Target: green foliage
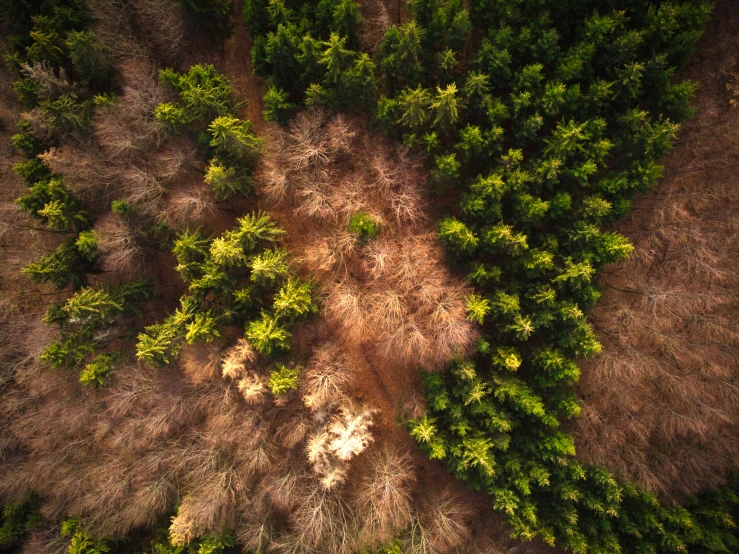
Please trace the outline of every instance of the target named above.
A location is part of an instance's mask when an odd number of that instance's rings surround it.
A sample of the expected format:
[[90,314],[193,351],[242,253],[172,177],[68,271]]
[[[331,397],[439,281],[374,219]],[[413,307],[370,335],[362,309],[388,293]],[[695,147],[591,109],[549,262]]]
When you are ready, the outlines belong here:
[[251,190],[252,180],[250,176],[245,172],[214,158],[210,163],[207,168],[204,180],[213,190],[218,200],[225,200],[237,193],[246,194]]
[[280,396],[285,394],[292,390],[296,390],[298,386],[298,380],[301,369],[301,367],[291,368],[279,363],[277,363],[274,370],[271,371],[268,385],[270,389],[275,396]]
[[210,341],[221,335],[220,328],[224,326],[241,326],[258,351],[266,355],[289,349],[290,334],[287,328],[316,309],[310,298],[310,285],[294,278],[288,264],[287,253],[276,248],[274,243],[284,234],[264,212],[258,212],[238,219],[236,228],[214,238],[208,238],[199,231],[184,231],[174,242],[173,251],[178,263],[177,270],[189,286],[189,293],[180,298],[181,308],[166,317],[162,322],[149,326],[138,336],[137,351],[138,358],[153,365],[162,366],[169,364],[176,358],[185,342]]
[[107,384],[109,375],[116,364],[120,362],[121,357],[119,353],[113,352],[99,355],[88,363],[80,373],[80,382],[83,386],[87,386],[97,388],[103,387]]
[[215,119],[210,123],[209,128],[212,138],[210,145],[219,154],[234,160],[253,170],[260,159],[263,148],[263,140],[253,132],[251,123],[231,116],[222,116]]
[[162,123],[171,131],[173,131],[194,121],[191,115],[186,108],[175,103],[170,102],[157,105],[154,112],[155,118]]
[[288,322],[317,311],[317,308],[311,298],[311,285],[293,278],[289,278],[277,292],[274,297],[273,306],[275,315],[279,318]]
[[39,501],[37,497],[31,496],[23,502],[15,504],[10,504],[0,505],[0,551],[13,551],[14,547],[21,543],[27,532],[40,522],[41,518],[39,511]]
[[259,319],[251,321],[247,326],[245,335],[252,343],[257,351],[263,355],[270,356],[275,353],[289,349],[289,342],[291,335],[279,321],[275,316],[263,311]]
[[264,97],[265,108],[263,113],[266,120],[271,121],[275,121],[283,125],[290,119],[296,108],[295,104],[290,102],[288,93],[273,86],[268,89]]
[[[45,323],[56,325],[60,331],[60,338],[46,346],[41,355],[41,360],[53,368],[75,369],[90,355],[103,347],[106,332],[100,333],[139,314],[136,306],[141,302],[151,299],[154,293],[153,283],[146,281],[133,281],[107,290],[88,287],[83,288],[61,305],[52,303],[47,310],[44,319]],[[85,366],[80,375],[80,382],[87,386],[100,387],[105,385],[109,373],[122,358],[118,352],[107,352],[99,355]]]
[[454,218],[446,218],[441,221],[439,232],[439,237],[446,245],[451,252],[460,255],[471,254],[475,251],[479,243],[479,238],[462,222]]
[[625,212],[635,191],[648,189],[660,174],[659,160],[669,149],[681,120],[690,114],[689,99],[693,84],[674,82],[675,68],[686,61],[711,10],[706,2],[635,2],[474,0],[471,18],[460,0],[415,0],[409,3],[414,20],[388,29],[373,60],[375,102],[346,96],[352,64],[362,55],[326,11],[301,12],[295,4],[267,4],[252,0],[245,11],[255,37],[254,65],[292,102],[304,98],[307,105],[367,107],[385,130],[428,153],[438,190],[460,190],[460,207],[439,223],[439,239],[481,290],[467,297],[469,318],[482,324],[485,338],[473,360],[457,362],[448,374],[423,377],[430,415],[408,424],[412,434],[432,458],[445,461],[451,471],[476,489],[488,492],[495,507],[505,514],[515,536],[540,539],[579,552],[731,551],[730,539],[707,546],[702,536],[727,537],[728,520],[702,528],[685,524],[680,509],[666,507],[599,470],[581,467],[575,460],[572,438],[559,428],[563,419],[577,416],[580,408],[569,389],[578,376],[576,358],[597,354],[600,346],[584,314],[600,296],[593,280],[599,268],[627,256],[632,249],[625,238],[604,228]]
[[65,43],[71,61],[82,82],[89,86],[104,87],[109,83],[111,76],[111,68],[105,56],[92,31],[87,29],[79,32],[72,31],[68,34]]
[[231,114],[233,110],[232,105],[232,88],[224,77],[217,72],[212,64],[198,64],[190,67],[187,73],[180,74],[170,69],[160,70],[159,77],[161,81],[169,85],[179,93],[187,118],[192,120],[205,119],[210,120],[217,117]]
[[348,227],[349,231],[356,235],[361,241],[366,241],[374,237],[377,232],[377,226],[373,217],[369,214],[362,212],[358,212],[351,217],[348,223]]
[[110,545],[104,540],[98,539],[87,533],[83,528],[79,520],[75,518],[70,518],[62,522],[61,529],[61,535],[70,539],[70,543],[68,549],[69,554],[107,554],[110,550]]
[[78,247],[76,239],[69,239],[58,247],[53,253],[41,257],[23,268],[22,273],[36,283],[49,282],[55,285],[60,290],[71,284],[75,289],[84,284],[86,279],[85,274],[92,268],[91,261],[88,257],[91,253],[87,248],[87,244],[83,241],[83,252]]

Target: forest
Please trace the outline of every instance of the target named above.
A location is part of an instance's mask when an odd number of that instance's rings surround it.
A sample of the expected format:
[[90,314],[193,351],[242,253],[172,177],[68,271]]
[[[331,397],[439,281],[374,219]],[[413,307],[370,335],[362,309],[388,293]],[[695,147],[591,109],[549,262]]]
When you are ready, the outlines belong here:
[[739,553],[739,99],[739,4],[731,0],[0,0],[0,462],[0,554],[669,554]]

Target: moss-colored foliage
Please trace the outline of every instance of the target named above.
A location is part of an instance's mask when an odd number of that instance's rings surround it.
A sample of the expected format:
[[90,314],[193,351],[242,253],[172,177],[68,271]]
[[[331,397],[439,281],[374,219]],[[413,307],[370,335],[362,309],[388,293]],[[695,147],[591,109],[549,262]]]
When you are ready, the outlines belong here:
[[179,73],[171,69],[161,70],[159,76],[161,81],[168,84],[180,94],[181,102],[168,102],[156,106],[154,115],[172,134],[188,130],[198,134],[198,141],[210,160],[205,177],[206,184],[210,185],[219,200],[225,200],[237,193],[246,195],[251,191],[253,183],[251,175],[258,165],[263,151],[263,140],[254,133],[251,122],[237,118],[234,114],[237,107],[232,101],[233,90],[225,77],[215,71],[213,65],[194,65],[185,73]]
[[39,498],[32,496],[20,503],[0,505],[0,552],[13,552],[18,545],[22,542],[28,531],[41,521],[41,516],[39,512]]
[[264,105],[265,103],[264,116],[267,121],[275,121],[281,124],[285,124],[293,114],[296,108],[295,104],[290,102],[288,93],[273,86],[268,89],[264,97]]
[[160,70],[159,77],[161,81],[171,86],[179,95],[189,118],[193,120],[202,119],[212,119],[219,116],[232,114],[233,110],[232,99],[232,88],[225,78],[216,71],[212,64],[198,64],[190,67],[187,73],[181,74],[171,69]]
[[71,518],[62,522],[61,529],[61,535],[68,538],[70,542],[68,549],[69,554],[107,554],[111,548],[107,541],[96,538],[91,535],[84,530],[79,520],[75,518]]
[[90,240],[88,234],[79,245],[77,239],[72,238],[63,243],[52,253],[41,257],[23,268],[21,272],[33,281],[38,283],[49,282],[53,284],[60,290],[71,284],[75,289],[86,283],[86,273],[92,269],[92,263],[97,252],[95,244]]

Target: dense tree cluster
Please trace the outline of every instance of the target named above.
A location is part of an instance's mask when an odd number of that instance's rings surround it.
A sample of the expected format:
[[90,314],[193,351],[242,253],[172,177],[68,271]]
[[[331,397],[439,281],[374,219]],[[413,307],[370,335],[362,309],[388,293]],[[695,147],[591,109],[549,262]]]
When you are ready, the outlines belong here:
[[[245,7],[246,21],[255,36],[254,63],[271,86],[265,102],[278,122],[296,104],[367,108],[387,131],[428,154],[437,192],[459,191],[460,205],[439,223],[439,236],[460,268],[465,268],[480,291],[467,297],[469,318],[485,329],[474,359],[456,361],[449,374],[425,376],[429,416],[408,422],[412,433],[433,459],[443,460],[456,475],[492,496],[495,507],[506,515],[518,537],[543,539],[578,552],[676,551],[691,547],[728,552],[737,545],[727,522],[733,493],[722,493],[708,505],[673,508],[660,505],[655,497],[617,480],[606,471],[582,466],[576,461],[573,438],[561,428],[564,420],[578,416],[581,410],[571,388],[580,375],[575,359],[595,355],[601,348],[585,315],[601,294],[593,281],[598,268],[626,257],[633,248],[624,237],[605,228],[628,210],[633,194],[649,189],[661,174],[660,160],[670,148],[682,120],[691,115],[689,100],[696,84],[672,79],[675,71],[686,63],[711,9],[705,2],[561,2],[473,1],[473,18],[457,1],[419,0],[410,3],[414,20],[389,28],[373,56],[356,49],[356,21],[346,18],[345,2],[300,3],[252,0]],[[369,81],[362,94],[349,93],[361,74]]]
[[182,103],[170,102],[158,105],[155,110],[155,117],[173,132],[186,127],[198,133],[198,140],[210,159],[205,177],[206,183],[210,185],[219,200],[225,200],[235,193],[249,193],[252,183],[251,174],[258,165],[262,149],[262,140],[254,134],[250,120],[244,121],[234,116],[235,107],[232,102],[232,89],[224,77],[216,72],[212,65],[194,65],[183,75],[170,69],[160,70],[160,80],[178,92]]
[[[178,262],[177,270],[189,287],[189,293],[180,299],[181,307],[162,322],[148,327],[139,337],[137,347],[137,358],[155,365],[161,366],[171,363],[177,356],[184,343],[192,344],[198,341],[209,342],[220,336],[219,327],[225,325],[243,327],[248,338],[259,353],[269,356],[288,350],[291,336],[288,327],[316,309],[311,299],[309,284],[297,280],[289,268],[286,251],[273,247],[275,243],[285,232],[275,226],[267,214],[261,212],[240,218],[235,229],[215,238],[207,238],[199,231],[185,231],[175,240],[173,250]],[[276,376],[274,389],[278,390],[277,394],[291,387],[284,383],[278,385]]]
[[54,324],[60,329],[61,338],[45,347],[41,355],[41,360],[53,368],[74,369],[88,360],[80,374],[80,382],[86,386],[100,387],[106,384],[110,372],[123,357],[119,351],[107,349],[102,353],[96,353],[107,345],[125,336],[109,336],[114,331],[122,331],[121,324],[139,315],[138,303],[152,299],[154,292],[153,283],[145,281],[136,281],[108,290],[84,287],[63,304],[50,304],[43,321],[48,324]]

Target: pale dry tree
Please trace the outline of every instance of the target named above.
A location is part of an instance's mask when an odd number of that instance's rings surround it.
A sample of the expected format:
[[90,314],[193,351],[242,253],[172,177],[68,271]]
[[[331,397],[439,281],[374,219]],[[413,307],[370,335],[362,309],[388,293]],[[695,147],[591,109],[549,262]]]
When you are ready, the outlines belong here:
[[172,0],[132,0],[131,4],[138,28],[143,32],[146,43],[152,47],[161,58],[168,62],[176,61],[180,57],[185,45],[185,25],[183,9],[179,2]]
[[83,145],[67,144],[60,147],[53,147],[38,156],[41,160],[52,172],[63,174],[65,178],[65,186],[79,198],[92,202],[108,199],[109,190],[117,183],[121,171],[120,167],[110,163],[105,154],[93,141],[86,141]]
[[327,147],[332,157],[339,156],[344,156],[352,153],[352,144],[357,134],[355,130],[355,122],[351,120],[342,114],[337,114],[329,120],[326,124],[324,133],[327,137]]
[[288,512],[292,511],[298,505],[301,489],[310,478],[309,474],[305,470],[305,462],[296,460],[292,455],[275,463],[259,486],[268,497],[269,501],[279,509]]
[[265,551],[272,542],[275,535],[275,526],[272,520],[272,510],[253,510],[253,503],[247,506],[244,514],[240,518],[236,531],[238,543],[244,547],[247,551],[251,550],[260,552]]
[[147,255],[147,249],[144,245],[145,236],[142,231],[126,223],[120,215],[111,212],[98,219],[94,227],[97,238],[97,244],[101,255],[102,265],[104,269],[127,275],[134,275],[142,271]]
[[21,113],[19,120],[28,125],[30,129],[30,133],[35,137],[39,139],[47,142],[58,138],[55,131],[50,126],[47,114],[39,108],[35,108],[29,111]]
[[261,190],[271,204],[276,205],[280,205],[287,202],[291,202],[296,191],[294,179],[289,178],[284,168],[280,163],[273,162],[272,158],[266,158],[260,171],[258,181],[261,185]]
[[307,484],[300,495],[297,507],[290,517],[293,531],[274,543],[278,549],[288,549],[287,551],[299,552],[305,549],[312,551],[316,550],[334,553],[347,553],[352,552],[355,545],[355,526],[354,515],[350,508],[340,495],[320,485]]
[[220,367],[221,353],[222,345],[215,341],[210,343],[186,344],[181,353],[178,359],[179,365],[182,369],[187,379],[193,383],[198,384],[211,379],[218,374]]
[[183,139],[178,141],[170,140],[163,144],[162,148],[151,155],[150,162],[158,179],[167,184],[174,184],[190,175],[196,175],[203,165],[201,157],[193,146],[187,141]]
[[406,186],[390,191],[387,197],[388,209],[391,218],[398,227],[408,224],[414,224],[423,221],[427,219],[424,204],[417,186]]
[[387,329],[379,336],[377,343],[384,360],[396,360],[402,363],[416,360],[420,363],[428,363],[433,346],[429,338],[424,333],[422,326],[412,317],[406,317],[402,325],[392,329]]
[[329,447],[331,441],[331,437],[326,431],[321,431],[310,436],[306,446],[306,454],[308,462],[310,463],[314,472],[320,476],[320,482],[324,489],[330,490],[341,484],[345,481],[348,470],[347,464],[333,455]]
[[412,519],[413,510],[411,485],[416,479],[413,465],[409,455],[401,451],[398,446],[388,442],[381,447],[369,452],[368,467],[355,493],[357,512],[361,517],[363,539],[370,544],[379,544],[387,541],[409,525]]
[[237,503],[245,500],[246,484],[235,464],[223,449],[221,443],[216,443],[213,448],[204,447],[199,453],[192,455],[188,465],[192,466],[182,480],[183,486],[187,491],[187,520],[194,523],[200,534],[204,532],[216,532],[230,521]]
[[259,375],[252,371],[248,370],[237,382],[237,388],[242,397],[247,403],[252,405],[262,403],[268,399],[268,390],[266,381],[266,377]]
[[192,224],[204,224],[216,213],[217,206],[211,190],[199,184],[183,189],[178,189],[170,193],[159,214],[158,219],[176,228],[182,228]]
[[305,371],[301,375],[300,390],[304,405],[311,411],[315,411],[329,404],[335,403],[343,397],[350,380],[350,368],[346,356],[341,354],[337,346],[331,343],[325,343],[315,351]]
[[124,162],[148,158],[152,152],[159,148],[166,136],[163,126],[154,116],[154,108],[165,100],[164,91],[157,78],[157,68],[148,60],[131,59],[125,62],[120,69],[122,75],[123,91],[116,104],[99,111],[93,121],[93,133],[95,138],[111,160],[120,160]]
[[298,190],[299,202],[299,206],[294,213],[298,216],[302,216],[320,221],[336,219],[336,212],[330,201],[329,196],[326,191],[315,186],[310,188],[303,188]]
[[150,57],[147,49],[138,39],[131,26],[129,12],[129,7],[127,3],[121,0],[94,0],[88,5],[92,19],[92,28],[98,41],[117,66],[133,59],[146,60]]
[[361,407],[352,403],[345,403],[338,408],[337,413],[330,422],[327,429],[330,439],[327,447],[337,458],[343,461],[348,461],[365,450],[374,439],[370,430],[373,424],[372,417],[377,410]]
[[347,223],[352,216],[360,211],[369,212],[376,224],[380,227],[384,222],[382,216],[371,212],[375,211],[368,201],[367,195],[361,186],[361,175],[355,173],[351,173],[341,177],[339,182],[331,186],[329,200],[330,204],[334,209],[337,215]]
[[341,324],[348,338],[355,340],[365,339],[369,323],[364,304],[365,298],[359,287],[344,283],[334,283],[331,288],[326,299],[326,316]]
[[307,412],[301,408],[297,410],[295,414],[288,418],[287,422],[279,428],[275,436],[279,439],[282,445],[288,449],[292,449],[305,440],[306,437],[314,426],[313,420]]
[[236,380],[242,377],[246,371],[247,365],[256,362],[258,355],[251,342],[244,338],[240,338],[235,345],[226,350],[222,359],[222,363],[221,368],[223,377]]
[[180,505],[176,516],[172,517],[172,521],[169,530],[169,538],[171,543],[175,546],[185,546],[200,535],[205,530],[198,527],[195,519],[190,514],[192,501],[189,496],[185,496]]
[[367,311],[370,315],[370,321],[375,329],[375,333],[379,335],[385,332],[392,332],[396,331],[402,327],[407,316],[407,308],[405,296],[398,291],[392,288],[388,288],[368,295],[368,306]]
[[471,510],[462,499],[448,489],[442,489],[433,492],[427,496],[418,508],[411,526],[409,538],[406,545],[406,552],[413,554],[450,554],[469,540],[470,530],[466,522],[471,515]]
[[300,170],[318,164],[324,164],[330,162],[328,141],[323,126],[325,122],[325,114],[321,110],[313,109],[302,112],[295,118],[290,126],[286,141],[284,154],[286,162],[291,170]]
[[43,61],[30,64],[24,64],[21,68],[21,73],[26,77],[32,80],[39,85],[38,93],[41,98],[48,99],[53,99],[65,95],[69,95],[76,96],[81,90],[67,75],[64,68],[60,68],[58,76],[55,74],[54,69],[49,62]]
[[135,166],[131,166],[123,174],[124,183],[127,200],[137,207],[145,214],[156,215],[161,210],[161,206],[166,190],[162,184],[148,169]]
[[363,50],[374,51],[382,40],[386,33],[393,23],[392,19],[383,0],[373,0],[360,3],[362,16],[359,22],[359,34],[362,42]]
[[[348,462],[354,457],[364,451],[374,439],[371,432],[371,428],[373,424],[372,417],[375,411],[366,407],[361,407],[348,401],[341,405],[337,409],[320,428],[309,437],[305,450],[308,461],[311,465],[313,472],[320,477],[321,485],[328,491],[345,481],[349,467]],[[323,420],[323,410],[318,410],[314,417],[319,421]]]

